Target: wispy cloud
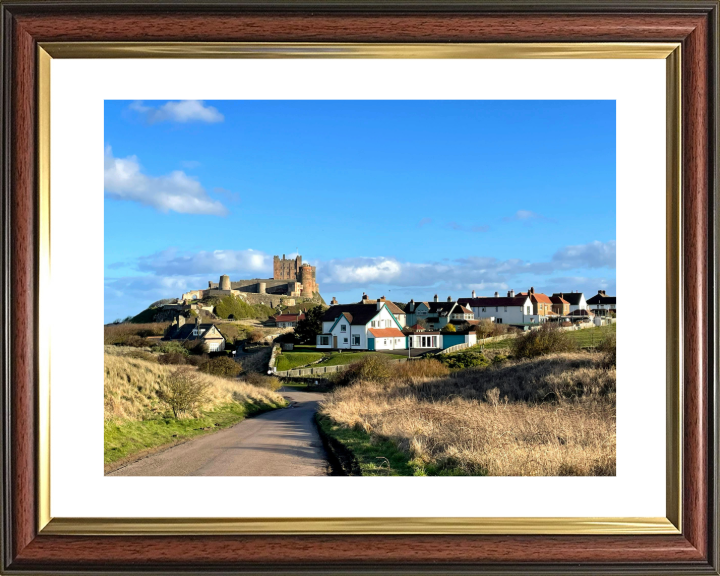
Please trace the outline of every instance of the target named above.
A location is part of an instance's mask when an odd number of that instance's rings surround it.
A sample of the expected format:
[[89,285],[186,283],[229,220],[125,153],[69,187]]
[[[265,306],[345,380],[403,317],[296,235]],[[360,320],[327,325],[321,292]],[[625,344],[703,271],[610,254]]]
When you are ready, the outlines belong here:
[[230,191],[230,190],[220,187],[213,187],[213,193],[217,194],[222,196],[231,202],[240,202],[240,197],[239,193]]
[[535,221],[539,221],[554,222],[555,220],[544,216],[535,212],[527,210],[519,210],[513,215],[508,217],[504,217],[503,220],[507,222],[518,221],[529,223]]
[[232,274],[240,278],[272,273],[272,257],[263,252],[251,249],[241,250],[226,250],[202,251],[193,253],[181,252],[171,248],[148,256],[139,258],[136,265],[137,269],[142,272],[148,272],[160,276],[189,276],[203,274]]
[[476,233],[483,233],[489,231],[489,226],[485,225],[480,225],[468,226],[462,225],[454,221],[447,223],[447,227],[452,230],[459,231],[468,231]]
[[138,202],[164,212],[174,211],[179,213],[223,216],[227,214],[227,209],[220,201],[210,198],[198,180],[180,171],[174,171],[169,174],[160,176],[151,176],[143,173],[137,157],[115,158],[110,145],[105,148],[104,169],[104,184],[105,194],[111,198]]
[[171,122],[182,123],[195,122],[216,123],[224,121],[224,117],[214,106],[209,106],[198,100],[185,100],[181,101],[172,101],[156,107],[144,104],[142,101],[134,101],[128,108],[144,116],[146,121],[151,124],[163,122]]

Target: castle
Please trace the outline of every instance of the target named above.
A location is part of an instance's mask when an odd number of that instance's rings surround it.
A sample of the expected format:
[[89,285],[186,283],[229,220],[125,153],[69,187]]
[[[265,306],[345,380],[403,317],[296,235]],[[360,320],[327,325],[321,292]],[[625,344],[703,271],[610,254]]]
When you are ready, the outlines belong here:
[[228,275],[221,275],[218,282],[208,281],[208,287],[204,289],[192,290],[183,294],[181,299],[185,301],[198,300],[215,296],[222,297],[230,295],[240,296],[245,300],[253,304],[260,303],[274,307],[287,298],[296,298],[311,299],[315,297],[321,298],[316,280],[316,267],[303,263],[300,255],[293,259],[286,259],[284,253],[282,259],[277,256],[273,256],[273,279],[258,279],[231,281]]

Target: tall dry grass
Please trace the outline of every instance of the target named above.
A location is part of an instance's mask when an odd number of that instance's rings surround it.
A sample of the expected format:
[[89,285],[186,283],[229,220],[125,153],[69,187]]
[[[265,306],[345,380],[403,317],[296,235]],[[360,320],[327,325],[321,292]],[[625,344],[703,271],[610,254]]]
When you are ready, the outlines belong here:
[[[607,367],[601,355],[575,352],[550,355],[534,359],[508,361],[486,368],[466,370],[447,376],[393,378],[385,381],[361,381],[336,389],[322,405],[321,412],[344,426],[365,431],[376,437],[389,438],[430,470],[506,476],[614,475],[616,447],[615,424],[615,367]],[[409,362],[405,370],[412,370]]]
[[[105,354],[104,407],[105,420],[143,420],[163,414],[167,408],[158,397],[158,389],[164,385],[176,367],[163,365],[138,358],[127,356]],[[283,404],[283,398],[275,392],[245,383],[239,380],[232,380],[197,372],[198,379],[202,382],[208,384],[207,401],[190,415],[199,416],[200,410],[210,410],[233,402],[242,403],[252,402],[258,405],[265,404],[279,406]]]

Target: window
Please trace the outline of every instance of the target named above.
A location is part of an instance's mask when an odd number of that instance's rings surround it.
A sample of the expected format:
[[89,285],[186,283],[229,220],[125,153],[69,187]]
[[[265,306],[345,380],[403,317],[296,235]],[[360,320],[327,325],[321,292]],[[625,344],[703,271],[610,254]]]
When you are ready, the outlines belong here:
[[347,326],[343,324],[342,326],[341,324],[341,332],[346,332],[347,330],[346,331]]
[[329,336],[321,336],[320,339],[320,344],[325,346],[329,345]]
[[531,313],[531,308],[528,306],[526,310],[526,314],[530,315]]
[[346,336],[343,340],[344,343],[347,343],[348,342],[348,338]]
[[356,335],[358,334],[352,336],[352,345],[357,346],[361,345],[360,344],[360,335]]
[[502,318],[497,318],[496,321],[496,323],[500,324],[504,323],[502,321]]
[[482,312],[486,312],[486,308],[484,306],[482,309]]
[[505,312],[507,312],[507,306],[505,306],[504,309]]
[[384,345],[387,345],[387,339],[384,339],[383,342]]
[[432,347],[436,348],[437,346],[437,336],[433,336],[432,339]]
[[496,312],[500,311],[499,310],[499,309],[496,305]]

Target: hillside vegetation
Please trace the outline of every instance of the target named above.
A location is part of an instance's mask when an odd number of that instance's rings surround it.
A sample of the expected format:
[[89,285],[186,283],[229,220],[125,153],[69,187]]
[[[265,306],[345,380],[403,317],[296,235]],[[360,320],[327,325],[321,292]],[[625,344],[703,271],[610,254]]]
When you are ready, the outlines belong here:
[[[416,361],[381,367],[354,368],[342,377],[351,382],[335,389],[321,406],[320,423],[325,432],[336,437],[353,451],[363,474],[468,475],[515,476],[614,475],[616,450],[615,415],[616,372],[603,353],[564,352],[527,359],[505,360],[474,368],[453,372],[435,360]],[[405,462],[398,463],[397,453],[378,454],[378,446],[386,441],[406,456]],[[351,371],[360,376],[353,380]]]
[[[182,367],[163,365],[149,359],[118,354],[105,354],[104,404],[105,426],[105,463],[115,462],[136,453],[165,444],[179,441],[212,430],[229,426],[252,414],[285,406],[286,402],[280,395],[264,387],[249,384],[238,379],[230,379],[203,373],[192,367]],[[169,405],[162,400],[163,394],[179,371],[190,375],[202,390],[202,400],[194,405],[178,418],[174,417]]]

